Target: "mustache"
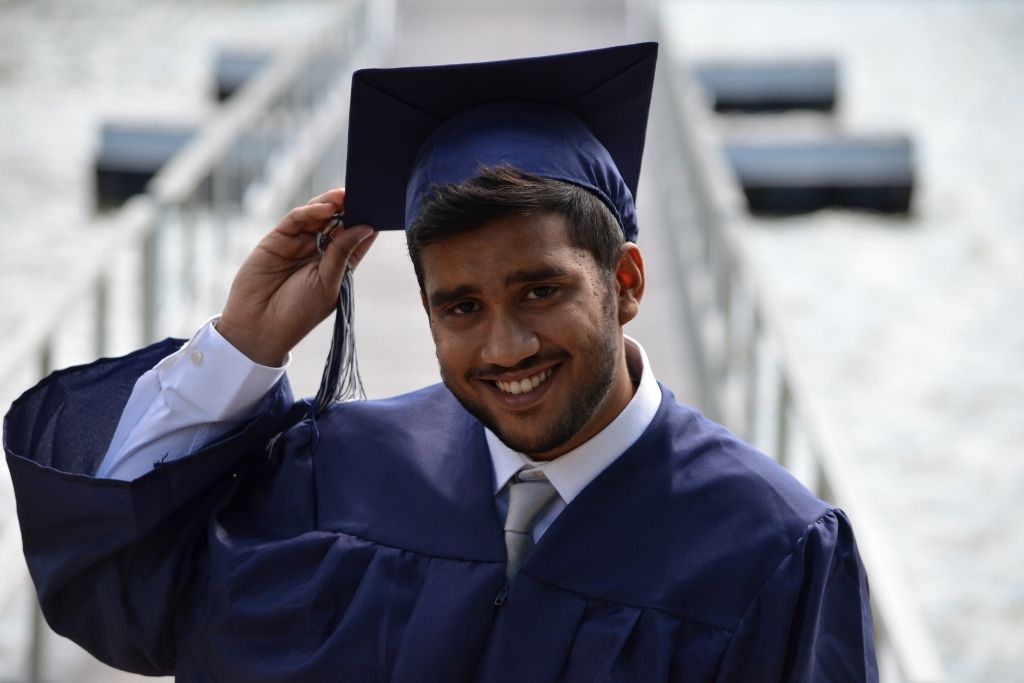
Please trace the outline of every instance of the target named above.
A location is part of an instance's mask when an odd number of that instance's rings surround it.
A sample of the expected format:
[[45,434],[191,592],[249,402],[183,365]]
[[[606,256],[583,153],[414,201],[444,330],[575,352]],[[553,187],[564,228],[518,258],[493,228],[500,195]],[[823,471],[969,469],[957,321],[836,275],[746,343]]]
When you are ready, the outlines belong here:
[[563,350],[552,350],[548,351],[542,351],[521,361],[513,366],[487,365],[476,368],[467,373],[468,379],[480,379],[512,373],[524,372],[543,365],[566,360],[570,357],[569,353]]

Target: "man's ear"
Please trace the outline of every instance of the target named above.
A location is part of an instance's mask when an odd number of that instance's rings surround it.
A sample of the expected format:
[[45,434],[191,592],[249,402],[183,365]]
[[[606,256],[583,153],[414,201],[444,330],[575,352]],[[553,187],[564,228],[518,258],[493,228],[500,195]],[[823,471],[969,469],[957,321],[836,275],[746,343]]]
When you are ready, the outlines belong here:
[[642,254],[636,243],[626,242],[621,248],[615,274],[618,291],[618,317],[620,325],[624,325],[633,319],[638,314],[645,287],[645,274]]

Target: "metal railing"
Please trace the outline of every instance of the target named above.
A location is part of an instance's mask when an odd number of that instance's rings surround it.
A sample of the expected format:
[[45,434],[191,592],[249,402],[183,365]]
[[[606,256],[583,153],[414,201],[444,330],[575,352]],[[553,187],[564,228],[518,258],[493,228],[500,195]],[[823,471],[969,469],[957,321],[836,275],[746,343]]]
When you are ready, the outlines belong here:
[[[674,226],[678,287],[683,294],[701,410],[752,440],[767,433],[771,453],[822,498],[843,508],[855,523],[859,550],[869,572],[877,649],[883,682],[940,683],[947,679],[884,525],[867,497],[854,462],[820,413],[819,404],[784,336],[784,326],[737,229],[746,210],[743,195],[720,150],[706,101],[684,65],[667,48],[659,66],[659,95],[655,101],[654,122],[658,143],[654,150],[655,172],[668,224]],[[671,35],[661,36],[663,45],[670,48]]]
[[[127,349],[153,341],[167,332],[185,333],[222,304],[231,277],[256,240],[288,209],[320,190],[342,184],[350,78],[353,68],[373,60],[372,48],[388,44],[387,17],[378,14],[390,4],[351,0],[340,5],[333,18],[299,46],[278,52],[270,64],[249,80],[153,178],[145,194],[133,197],[82,246],[82,255],[55,297],[45,302],[4,341],[4,352],[0,357],[0,387],[26,387],[64,364],[86,361],[113,352],[115,345]],[[19,591],[27,589],[27,578],[15,516],[10,512],[0,527],[0,610],[8,609]],[[28,636],[28,665],[0,662],[6,672],[25,667],[29,680],[36,680],[41,666],[40,625],[37,614]],[[8,470],[0,467],[0,503],[13,507]],[[88,334],[68,322],[84,311]],[[0,396],[0,412],[6,413],[10,396]]]

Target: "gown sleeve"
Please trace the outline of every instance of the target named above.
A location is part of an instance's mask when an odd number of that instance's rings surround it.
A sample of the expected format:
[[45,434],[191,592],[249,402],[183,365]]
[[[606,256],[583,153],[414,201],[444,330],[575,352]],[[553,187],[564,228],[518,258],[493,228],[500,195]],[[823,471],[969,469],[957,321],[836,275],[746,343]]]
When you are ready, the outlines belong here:
[[796,683],[800,682],[857,683],[878,681],[866,574],[859,558],[850,523],[840,510],[831,510],[811,525],[789,555],[785,558],[748,606],[725,653],[716,681],[720,683],[737,683],[753,681]]
[[109,447],[96,472],[96,477],[127,480],[134,479],[152,469],[154,462],[183,456],[220,437],[250,418],[259,402],[283,376],[287,365],[276,368],[256,364],[235,348],[217,332],[213,319],[201,327],[181,349],[163,359],[139,378],[125,406]]
[[14,487],[25,555],[45,619],[56,632],[73,639],[99,659],[115,667],[143,674],[173,674],[175,654],[181,646],[174,638],[180,620],[194,618],[204,599],[204,540],[209,513],[232,485],[237,474],[261,460],[266,442],[282,428],[294,404],[285,379],[262,400],[254,418],[188,457],[156,465],[150,472],[131,482],[91,477],[104,453],[137,378],[182,344],[181,340],[167,340],[118,359],[104,359],[91,364],[54,373],[17,400],[4,420],[4,446]]

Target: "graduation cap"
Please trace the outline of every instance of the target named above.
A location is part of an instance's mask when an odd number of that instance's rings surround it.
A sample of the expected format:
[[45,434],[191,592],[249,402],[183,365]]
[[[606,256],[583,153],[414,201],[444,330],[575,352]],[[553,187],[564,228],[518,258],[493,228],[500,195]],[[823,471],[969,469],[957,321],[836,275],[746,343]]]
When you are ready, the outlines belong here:
[[481,167],[510,166],[537,176],[572,182],[597,195],[613,211],[628,240],[636,240],[635,202],[657,53],[657,43],[637,44],[542,57],[456,65],[358,70],[352,82],[346,182],[346,224],[368,223],[378,229],[408,228],[431,186],[461,182],[477,175]]
[[[457,183],[476,177],[484,167],[512,167],[527,174],[573,183],[596,195],[612,211],[629,242],[637,239],[635,203],[657,54],[657,43],[641,43],[587,51],[530,58],[466,64],[358,70],[353,75],[349,120],[345,221],[346,225],[368,224],[381,231],[408,228],[434,187]],[[351,279],[347,274],[339,302],[333,345],[317,400],[318,411],[343,394],[361,394],[351,332]]]

